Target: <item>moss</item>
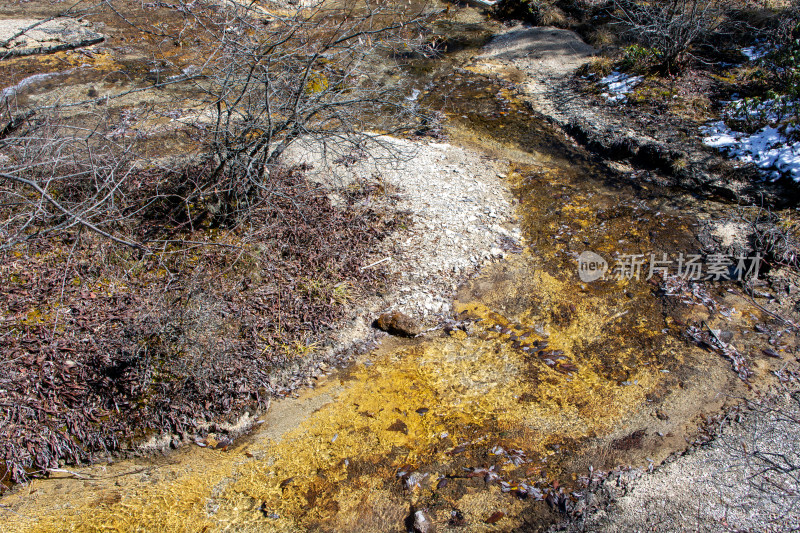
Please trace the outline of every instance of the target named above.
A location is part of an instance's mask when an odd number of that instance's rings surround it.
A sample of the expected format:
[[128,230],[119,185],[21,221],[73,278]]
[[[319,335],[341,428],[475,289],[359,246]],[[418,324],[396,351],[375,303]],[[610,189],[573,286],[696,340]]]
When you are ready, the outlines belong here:
[[50,316],[42,311],[41,309],[35,308],[28,311],[25,316],[20,322],[22,324],[28,326],[37,326],[49,322]]

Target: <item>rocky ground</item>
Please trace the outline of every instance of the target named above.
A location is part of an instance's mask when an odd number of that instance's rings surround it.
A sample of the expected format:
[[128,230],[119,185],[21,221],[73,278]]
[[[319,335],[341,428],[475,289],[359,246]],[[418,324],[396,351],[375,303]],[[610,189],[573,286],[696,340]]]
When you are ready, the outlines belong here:
[[[288,159],[312,163],[311,179],[333,181],[332,185],[344,188],[362,178],[375,180],[383,191],[365,200],[365,206],[393,200],[391,208],[408,214],[408,229],[393,235],[371,254],[366,264],[383,264],[390,272],[395,282],[393,288],[381,297],[379,308],[383,310],[397,310],[421,320],[428,326],[450,315],[452,299],[457,285],[489,261],[502,259],[508,252],[520,252],[521,236],[514,207],[514,200],[504,179],[508,171],[508,163],[445,143],[382,138],[385,147],[372,150],[370,157],[352,163],[329,157],[324,161],[311,145],[294,148]],[[399,156],[397,160],[387,163],[390,150]]]
[[0,19],[0,55],[3,59],[41,54],[75,49],[90,46],[101,42],[106,38],[90,22],[82,22],[70,17],[57,17],[55,18],[33,19],[22,18],[18,19]]
[[652,473],[636,470],[615,472],[595,487],[577,507],[581,517],[560,530],[617,532],[630,531],[796,531],[800,525],[797,509],[798,504],[800,459],[796,443],[800,436],[798,400],[797,383],[793,381],[788,388],[777,390],[771,396],[747,403],[716,425],[715,436],[711,441],[672,458]]

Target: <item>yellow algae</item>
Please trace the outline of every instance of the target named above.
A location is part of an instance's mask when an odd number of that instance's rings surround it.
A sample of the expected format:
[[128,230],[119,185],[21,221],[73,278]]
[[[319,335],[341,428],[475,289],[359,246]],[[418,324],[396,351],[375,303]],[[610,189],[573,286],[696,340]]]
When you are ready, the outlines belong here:
[[[525,289],[547,296],[544,303],[518,310],[519,318],[503,316],[489,308],[485,303],[457,302],[455,310],[480,318],[482,328],[495,333],[498,327],[506,328],[517,338],[527,334],[527,339],[518,341],[524,350],[531,339],[547,340],[549,350],[557,349],[578,370],[566,371],[557,363],[552,367],[542,362],[542,357],[527,356],[537,371],[539,380],[535,388],[537,401],[529,407],[526,425],[555,434],[567,435],[569,428],[574,428],[569,436],[574,437],[601,431],[613,424],[629,409],[642,402],[646,394],[654,385],[657,369],[646,366],[633,371],[628,378],[636,387],[621,387],[619,383],[605,374],[601,358],[609,354],[583,349],[585,345],[606,339],[608,324],[618,319],[617,308],[604,305],[601,298],[587,294],[580,298],[574,298],[571,285],[543,272],[537,272],[534,282]],[[484,302],[513,307],[508,301],[515,292],[511,286],[520,276],[519,272],[507,281],[492,280],[490,292],[480,293]],[[633,348],[617,342],[613,358],[641,358],[647,355],[633,353]],[[643,318],[637,318],[638,334],[648,335],[648,325]],[[568,317],[549,311],[570,301],[564,309]],[[532,300],[526,297],[525,302],[529,306]],[[509,337],[500,331],[498,337]]]
[[[534,505],[513,493],[523,486],[544,488],[575,479],[574,458],[595,446],[604,450],[636,429],[649,426],[648,403],[681,380],[676,375],[685,363],[687,350],[661,329],[671,326],[646,281],[613,280],[581,284],[573,257],[562,252],[587,248],[610,253],[621,246],[642,250],[649,246],[657,218],[637,226],[630,222],[637,208],[586,190],[574,190],[558,171],[515,167],[508,176],[523,201],[520,210],[529,251],[491,266],[459,290],[454,306],[460,326],[447,333],[383,349],[307,396],[331,398],[291,422],[289,430],[271,434],[269,427],[258,432],[243,449],[187,451],[172,474],[124,485],[124,495],[96,504],[85,500],[70,508],[50,509],[40,521],[24,529],[40,530],[181,531],[403,531],[411,509],[424,508],[435,524],[444,526],[456,509],[464,516],[466,532],[519,527]],[[725,384],[726,365],[717,360],[713,386],[701,384],[698,399]],[[496,511],[505,513],[493,527],[485,522]],[[310,280],[307,291],[320,291]]]
[[[475,428],[482,428],[491,422],[492,429],[482,438],[513,428],[520,416],[514,410],[515,389],[508,376],[486,377],[486,365],[497,362],[496,354],[471,338],[458,350],[450,339],[440,339],[422,348],[412,348],[385,357],[368,367],[361,367],[353,373],[351,384],[335,403],[325,407],[306,423],[285,437],[274,450],[270,461],[258,464],[239,479],[232,489],[264,503],[266,508],[280,516],[301,517],[306,525],[322,519],[334,509],[346,508],[348,502],[359,499],[387,484],[399,486],[396,471],[408,463],[412,469],[438,461],[446,461],[448,449],[475,439]],[[326,507],[317,504],[321,501],[335,502]]]
[[[553,457],[553,444],[575,442],[606,431],[640,403],[655,382],[654,369],[634,371],[631,376],[639,384],[625,388],[602,374],[596,356],[578,353],[576,335],[590,339],[601,335],[603,322],[590,314],[596,303],[589,297],[576,307],[576,319],[561,328],[548,317],[549,347],[562,350],[578,369],[571,371],[556,370],[513,345],[505,328],[517,335],[535,331],[542,312],[526,308],[521,314],[528,322],[504,314],[482,302],[457,302],[458,311],[477,320],[470,329],[385,353],[368,364],[359,364],[348,375],[338,396],[274,442],[258,442],[249,447],[250,458],[237,451],[227,453],[207,451],[204,460],[212,466],[137,489],[116,503],[81,509],[54,522],[39,522],[39,530],[52,530],[57,524],[72,530],[107,529],[113,531],[191,531],[224,529],[292,531],[309,529],[366,531],[384,528],[380,521],[390,519],[399,526],[413,503],[439,501],[473,510],[500,498],[506,511],[521,508],[519,501],[496,490],[472,491],[437,500],[436,479],[461,473],[462,467],[482,464],[496,445],[522,450],[527,460],[523,465],[507,464],[499,475],[513,484],[548,482],[538,458]],[[529,290],[548,288],[552,298],[564,297],[565,284],[543,273]],[[469,511],[479,531],[485,518],[475,510]],[[497,293],[483,295],[490,305]],[[542,340],[544,336],[531,333],[528,338]],[[510,526],[517,521],[508,517],[505,522]]]
[[[287,431],[275,416],[244,445],[224,451],[195,448],[179,451],[150,475],[113,475],[58,481],[68,487],[83,487],[61,501],[15,505],[7,530],[58,531],[406,531],[404,522],[413,508],[424,508],[439,527],[458,509],[467,523],[460,531],[506,530],[530,525],[520,517],[535,505],[512,493],[524,484],[543,488],[577,477],[564,453],[585,454],[595,446],[604,446],[661,420],[649,414],[664,390],[691,387],[696,365],[704,372],[695,400],[719,395],[731,370],[718,357],[705,354],[706,360],[691,360],[691,349],[669,335],[678,330],[644,280],[580,284],[574,256],[588,249],[610,257],[619,252],[679,251],[691,236],[691,219],[644,210],[638,197],[576,174],[593,170],[586,161],[572,169],[554,167],[573,164],[571,152],[548,151],[550,145],[521,146],[512,136],[535,129],[523,121],[501,137],[490,137],[475,128],[455,125],[453,136],[499,153],[536,161],[539,166],[509,165],[508,180],[521,202],[519,212],[529,253],[491,266],[460,291],[454,307],[464,326],[444,334],[375,353],[340,377],[302,396],[317,399],[313,411],[288,414]],[[309,279],[305,288],[310,293],[350,300],[346,287],[318,287]],[[93,67],[113,68],[112,59],[96,52]],[[299,355],[311,347],[300,344],[284,348]],[[703,405],[680,414],[688,419],[707,408]],[[505,514],[495,525],[485,523],[497,510]],[[29,490],[34,490],[50,482],[34,481]],[[164,118],[154,118],[149,124],[165,124]],[[487,121],[486,129],[506,125]]]

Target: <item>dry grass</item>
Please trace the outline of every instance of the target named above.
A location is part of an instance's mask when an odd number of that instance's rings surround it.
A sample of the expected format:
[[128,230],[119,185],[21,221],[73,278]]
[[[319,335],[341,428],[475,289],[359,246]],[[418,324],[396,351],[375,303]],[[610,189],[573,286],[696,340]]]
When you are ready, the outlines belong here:
[[618,38],[612,29],[606,26],[602,26],[598,28],[595,28],[584,37],[588,43],[596,48],[602,48],[618,43]]
[[614,64],[613,60],[607,57],[601,56],[593,58],[578,71],[578,75],[583,76],[590,75],[594,75],[598,77],[603,77],[608,75],[613,71]]

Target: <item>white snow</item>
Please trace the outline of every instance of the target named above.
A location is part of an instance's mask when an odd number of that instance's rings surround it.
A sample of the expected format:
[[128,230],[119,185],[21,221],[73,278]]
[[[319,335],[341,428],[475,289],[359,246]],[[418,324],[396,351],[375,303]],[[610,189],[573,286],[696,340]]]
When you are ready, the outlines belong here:
[[780,96],[776,98],[767,100],[749,99],[735,99],[727,103],[724,113],[725,117],[736,120],[760,120],[774,124],[782,118],[787,112],[791,112],[797,104],[785,96]]
[[15,85],[4,88],[0,92],[0,100],[9,97],[13,98],[16,94],[29,85],[43,81],[53,77],[70,74],[76,70],[75,68],[60,72],[54,72],[31,75],[25,78]]
[[774,180],[785,174],[800,183],[800,142],[790,140],[800,129],[797,125],[784,123],[784,117],[794,115],[797,104],[784,96],[778,98],[765,100],[749,99],[740,99],[729,102],[724,113],[725,119],[760,125],[764,125],[752,134],[733,130],[723,121],[714,122],[702,130],[707,135],[703,140],[704,144],[714,147],[731,157],[745,163],[752,163],[762,170]]
[[754,61],[763,57],[770,51],[767,47],[760,45],[755,45],[753,46],[740,49],[742,53],[749,61]]
[[610,102],[619,102],[625,100],[630,92],[643,80],[643,76],[633,76],[614,71],[609,75],[599,80],[599,83],[607,86],[608,91],[601,94]]
[[776,126],[766,126],[752,134],[734,131],[729,128],[722,120],[708,125],[704,131],[708,136],[703,139],[704,144],[719,149],[729,156],[746,163],[752,163],[766,172],[773,180],[777,179],[783,174],[791,176],[793,180],[800,183],[800,142],[793,142],[788,139],[786,134],[791,134],[799,128],[790,126],[782,133]]

